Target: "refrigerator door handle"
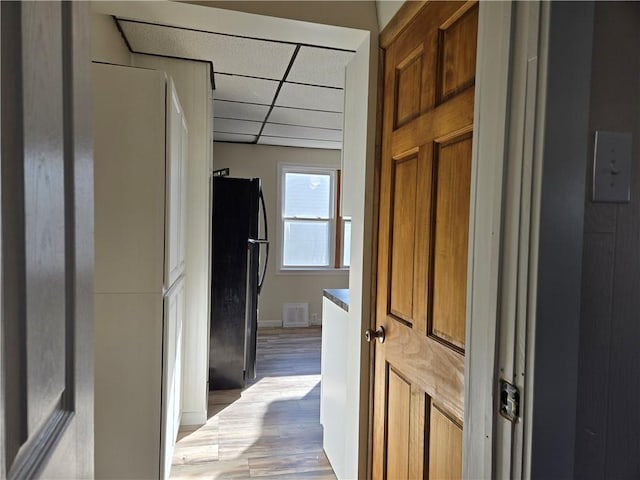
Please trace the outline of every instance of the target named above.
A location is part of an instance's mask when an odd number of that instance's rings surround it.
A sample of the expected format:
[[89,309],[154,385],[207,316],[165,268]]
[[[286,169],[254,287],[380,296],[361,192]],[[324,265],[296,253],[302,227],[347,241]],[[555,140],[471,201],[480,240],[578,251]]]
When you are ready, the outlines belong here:
[[260,188],[259,195],[262,208],[263,217],[264,233],[265,233],[263,242],[266,246],[265,258],[262,275],[259,279],[257,290],[259,295],[260,294],[266,275],[267,268],[269,257],[269,243],[268,230],[267,215],[264,196],[262,190]]
[[255,246],[266,245],[266,255],[262,274],[258,281],[257,289],[257,293],[260,294],[261,290],[266,274],[267,264],[269,253],[269,241],[261,239],[253,239],[249,238],[248,242],[251,247]]

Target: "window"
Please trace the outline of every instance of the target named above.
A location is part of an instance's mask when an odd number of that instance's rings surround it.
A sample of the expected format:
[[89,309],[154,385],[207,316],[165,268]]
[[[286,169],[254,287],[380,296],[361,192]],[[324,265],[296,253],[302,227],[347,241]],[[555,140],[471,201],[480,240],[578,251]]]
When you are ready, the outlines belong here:
[[344,261],[344,255],[338,256],[336,252],[348,253],[344,247],[344,235],[336,242],[337,230],[345,232],[348,228],[350,235],[350,223],[340,219],[340,228],[336,228],[337,220],[338,191],[337,170],[332,168],[289,165],[280,165],[281,225],[280,224],[281,252],[280,268],[284,270],[308,270],[340,268],[350,263]]

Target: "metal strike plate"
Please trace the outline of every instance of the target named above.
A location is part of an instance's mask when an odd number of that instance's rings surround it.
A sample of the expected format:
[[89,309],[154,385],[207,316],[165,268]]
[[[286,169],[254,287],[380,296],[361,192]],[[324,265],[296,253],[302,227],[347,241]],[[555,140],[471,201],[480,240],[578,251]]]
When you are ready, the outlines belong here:
[[630,201],[630,192],[632,149],[632,133],[596,131],[595,140],[593,170],[593,194],[592,198],[594,202],[619,203],[625,203]]
[[500,379],[500,406],[499,413],[511,422],[516,422],[520,415],[520,393],[517,387],[503,379]]

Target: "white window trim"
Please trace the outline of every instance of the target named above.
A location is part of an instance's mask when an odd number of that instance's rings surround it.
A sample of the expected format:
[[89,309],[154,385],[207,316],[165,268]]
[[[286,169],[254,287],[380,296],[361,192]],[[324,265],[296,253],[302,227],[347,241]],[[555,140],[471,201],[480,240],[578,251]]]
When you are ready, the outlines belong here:
[[[334,265],[336,242],[336,217],[335,213],[336,209],[336,187],[337,189],[336,173],[339,167],[324,166],[318,165],[309,165],[280,162],[278,164],[278,206],[277,231],[278,247],[277,251],[278,261],[278,274],[326,274],[332,272],[336,272],[340,273],[349,271],[349,267],[335,268]],[[329,266],[283,266],[284,252],[284,190],[285,186],[283,180],[284,174],[288,172],[303,173],[326,175],[330,175],[331,179],[330,194],[330,211],[329,224],[330,228],[329,257]]]
[[341,216],[342,225],[342,229],[341,236],[340,240],[341,244],[340,268],[346,270],[350,270],[350,265],[345,265],[344,261],[345,243],[345,227],[347,223],[352,224],[352,216]]

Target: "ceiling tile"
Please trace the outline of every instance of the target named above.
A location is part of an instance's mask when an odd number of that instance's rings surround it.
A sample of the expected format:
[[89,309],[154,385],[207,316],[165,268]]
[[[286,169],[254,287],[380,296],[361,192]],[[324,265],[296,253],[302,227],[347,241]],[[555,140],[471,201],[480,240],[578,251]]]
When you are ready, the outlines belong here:
[[343,90],[330,88],[316,87],[287,83],[285,82],[277,98],[276,105],[327,111],[336,112],[343,112]]
[[257,79],[242,77],[235,77],[223,75],[215,75],[216,89],[214,92],[214,98],[220,100],[229,100],[270,105],[272,103],[278,84],[276,81]]
[[254,76],[279,80],[283,77],[295,49],[295,45],[223,35],[213,33],[193,31],[175,27],[145,24],[123,20],[119,20],[122,29],[133,50],[142,53],[150,53],[213,61],[215,71],[220,72]]
[[253,143],[257,137],[254,135],[233,134],[214,132],[214,141],[226,142],[247,143]]
[[235,120],[218,118],[214,118],[213,124],[214,132],[229,133],[235,133],[256,135],[259,133],[262,123],[253,121]]
[[269,107],[265,105],[257,105],[225,101],[219,100],[215,100],[213,110],[214,116],[226,118],[230,119],[249,120],[264,121],[269,110]]
[[273,124],[267,123],[263,131],[263,135],[278,137],[285,137],[303,139],[324,140],[340,142],[342,141],[342,131],[308,127],[292,126]]
[[305,83],[309,84],[330,86],[344,88],[344,83],[345,67],[354,55],[354,52],[349,52],[313,47],[303,46],[300,49],[292,67],[287,77],[287,81]]
[[261,136],[257,144],[272,145],[287,146],[311,148],[316,148],[340,150],[342,147],[342,142],[336,142],[317,140],[307,140],[275,137]]
[[342,129],[343,125],[342,113],[327,112],[278,107],[275,107],[268,118],[271,123],[278,123],[292,125],[338,129]]

